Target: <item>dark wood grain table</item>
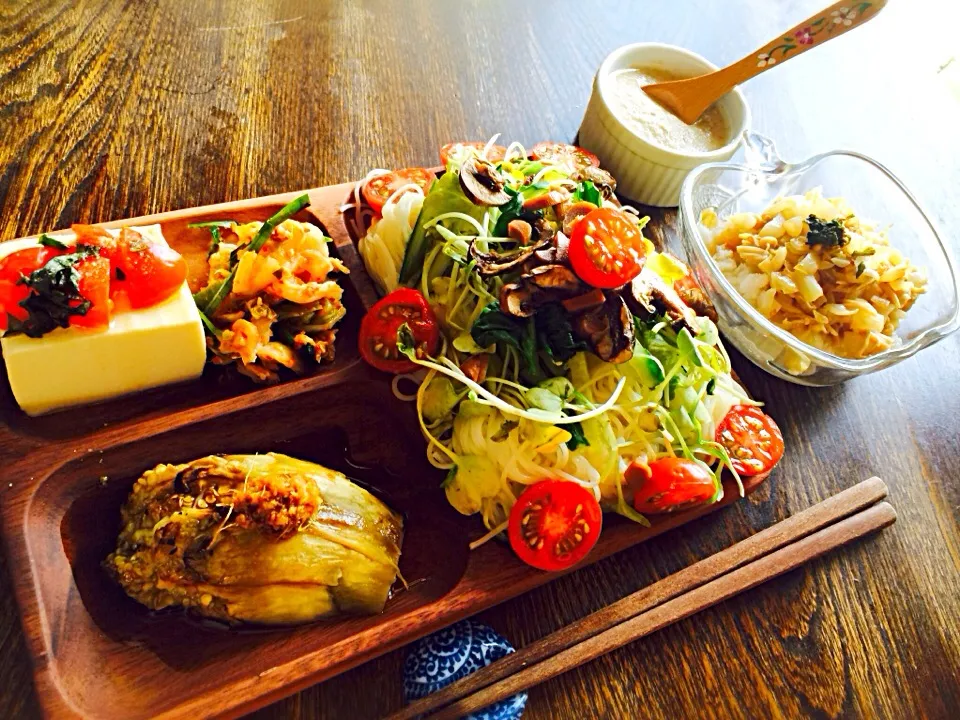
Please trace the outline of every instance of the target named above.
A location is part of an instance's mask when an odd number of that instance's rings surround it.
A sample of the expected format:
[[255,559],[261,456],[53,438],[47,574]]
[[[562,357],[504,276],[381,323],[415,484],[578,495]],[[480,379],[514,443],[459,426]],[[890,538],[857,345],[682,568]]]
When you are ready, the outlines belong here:
[[[682,45],[725,65],[816,10],[826,0],[694,2],[377,2],[114,0],[0,2],[0,240],[56,228],[347,181],[378,167],[434,164],[439,144],[458,139],[570,139],[576,134],[594,72],[608,52],[625,43],[650,39]],[[960,717],[960,334],[895,367],[830,389],[806,389],[775,380],[735,355],[735,368],[783,428],[788,453],[766,486],[748,500],[481,614],[481,618],[520,646],[875,473],[885,478],[900,519],[892,529],[531,690],[528,718],[655,717]],[[948,3],[900,1],[863,28],[753,81],[745,87],[756,129],[774,138],[788,159],[846,145],[879,158],[899,174],[932,213],[959,255],[960,103]],[[381,715],[401,705],[402,649],[257,713],[258,718],[357,718]],[[29,665],[5,566],[0,562],[0,718],[38,715]]]

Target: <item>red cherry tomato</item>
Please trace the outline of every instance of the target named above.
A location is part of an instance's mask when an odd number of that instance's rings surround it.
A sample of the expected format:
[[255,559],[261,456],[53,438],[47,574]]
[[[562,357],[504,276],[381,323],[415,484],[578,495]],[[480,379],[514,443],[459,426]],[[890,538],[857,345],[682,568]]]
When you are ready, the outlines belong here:
[[730,409],[717,428],[715,439],[725,447],[738,474],[747,476],[756,475],[770,470],[780,459],[784,452],[784,444],[781,432],[773,419],[754,406],[736,405]]
[[[460,147],[472,147],[482,152],[487,143],[483,142],[472,142],[461,142],[449,143],[441,147],[440,152],[440,157],[441,163],[445,168],[451,154]],[[495,164],[504,158],[506,147],[499,145],[492,145],[487,152],[486,159]]]
[[566,162],[576,168],[580,168],[588,166],[599,167],[600,163],[596,155],[578,146],[562,143],[551,142],[547,141],[536,144],[531,151],[530,157],[535,160],[545,160],[555,163],[561,163]]
[[574,224],[570,234],[569,258],[574,271],[587,284],[601,288],[611,288],[618,287],[630,281],[640,273],[646,258],[646,251],[642,234],[636,222],[628,215],[615,208],[598,208],[585,215]]
[[397,331],[402,324],[406,323],[412,331],[418,354],[435,354],[439,346],[439,327],[432,309],[419,291],[403,287],[395,290],[377,302],[366,314],[361,323],[359,339],[359,348],[361,355],[367,363],[377,369],[392,373],[408,372],[416,368],[416,364],[403,355],[397,347]]
[[364,198],[375,212],[380,213],[386,201],[400,188],[412,184],[417,185],[426,193],[435,179],[434,173],[424,168],[405,168],[381,175],[377,175],[366,182],[361,189]]
[[21,321],[26,320],[29,313],[18,304],[29,296],[30,289],[17,281],[45,264],[51,258],[64,252],[58,249],[44,246],[36,246],[14,252],[0,260],[0,329],[6,330],[8,326],[8,314]]
[[673,512],[686,509],[709,502],[716,492],[716,480],[713,474],[703,465],[692,460],[678,457],[665,457],[647,463],[635,462],[628,467],[625,473],[626,484],[634,491],[633,505],[638,512],[652,514]]
[[576,483],[560,480],[544,480],[527,487],[517,500],[511,511],[508,524],[508,535],[511,546],[519,558],[531,566],[548,571],[564,570],[582,560],[595,545],[601,531],[602,515],[598,502],[592,493]]
[[78,287],[81,296],[90,303],[86,313],[82,315],[70,315],[70,326],[92,329],[99,329],[109,326],[110,318],[110,263],[107,258],[99,256],[92,256],[82,260],[75,266],[80,276]]

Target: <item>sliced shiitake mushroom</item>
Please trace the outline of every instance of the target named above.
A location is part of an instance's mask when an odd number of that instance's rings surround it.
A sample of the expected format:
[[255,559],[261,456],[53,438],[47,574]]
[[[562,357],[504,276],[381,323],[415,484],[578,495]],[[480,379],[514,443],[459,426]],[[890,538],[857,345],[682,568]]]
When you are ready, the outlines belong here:
[[499,303],[501,312],[514,317],[525,318],[531,317],[535,314],[537,307],[536,301],[538,296],[542,296],[542,291],[537,288],[522,282],[503,284],[500,292]]
[[570,269],[561,265],[547,265],[538,267],[521,276],[517,282],[504,285],[500,294],[500,306],[503,313],[517,317],[531,317],[539,307],[545,304],[582,294],[588,289]]
[[569,267],[557,264],[546,265],[535,268],[521,278],[542,289],[555,291],[569,297],[584,292],[587,288],[574,272]]
[[641,272],[630,284],[624,294],[630,309],[641,318],[663,313],[672,326],[685,326],[693,332],[697,332],[696,313],[683,300],[675,290],[671,287],[655,272],[645,267]]
[[476,261],[477,272],[484,276],[498,275],[519,267],[540,249],[546,247],[548,241],[540,241],[532,245],[526,246],[508,254],[503,254],[480,251],[476,245],[476,240],[472,240],[469,245],[468,255]]
[[616,294],[608,293],[604,303],[598,307],[575,316],[573,320],[573,328],[576,335],[587,343],[595,354],[603,360],[613,363],[624,363],[632,357],[635,335],[632,315],[623,298]]
[[550,264],[567,264],[569,259],[569,255],[568,251],[570,242],[568,237],[564,233],[560,232],[555,234],[548,246],[538,251],[535,255],[537,259],[543,263]]
[[695,281],[686,279],[677,282],[674,287],[682,301],[695,311],[697,315],[706,316],[714,322],[718,322],[718,315],[715,307],[712,302],[702,289]]
[[465,194],[474,204],[494,207],[503,205],[510,201],[510,196],[505,190],[505,179],[492,163],[478,157],[471,157],[461,165],[459,178],[460,184]]

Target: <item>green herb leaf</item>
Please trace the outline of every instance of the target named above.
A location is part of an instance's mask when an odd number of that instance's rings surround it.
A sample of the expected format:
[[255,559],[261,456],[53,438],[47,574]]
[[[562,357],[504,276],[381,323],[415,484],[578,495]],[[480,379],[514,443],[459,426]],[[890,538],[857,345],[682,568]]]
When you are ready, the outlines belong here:
[[38,240],[38,242],[41,246],[50,247],[60,250],[64,250],[69,249],[67,245],[59,240],[43,233]]
[[[229,294],[232,285],[233,271],[230,276],[224,280],[210,284],[193,295],[194,301],[201,313],[209,317],[215,312],[225,297]],[[231,281],[229,284],[227,280]]]
[[[271,235],[275,228],[309,205],[310,201],[307,193],[299,196],[286,205],[262,224],[255,237],[249,244],[237,249],[257,253]],[[236,271],[235,264],[229,274],[221,283],[208,286],[194,295],[194,300],[201,312],[209,317],[213,316],[221,303],[231,291]],[[231,262],[236,262],[234,257]]]
[[824,221],[812,214],[807,217],[807,222],[809,229],[806,238],[806,242],[809,246],[820,245],[823,247],[843,246],[847,241],[843,225],[837,220]]
[[501,342],[520,350],[523,325],[516,319],[501,312],[498,303],[493,302],[483,309],[470,330],[473,339],[480,347],[487,347]]
[[84,316],[91,308],[91,302],[79,293],[80,274],[75,265],[85,259],[99,254],[98,247],[87,245],[78,245],[75,252],[51,258],[45,265],[20,278],[18,284],[26,285],[30,290],[30,295],[19,304],[27,311],[28,317],[22,322],[18,322],[12,331],[8,325],[8,332],[22,332],[31,338],[39,338],[57,328],[67,328],[71,316]]
[[588,349],[586,344],[574,338],[573,331],[567,314],[559,303],[552,303],[540,307],[534,317],[537,331],[539,345],[544,348],[551,359],[561,363],[566,362],[577,352]]
[[208,221],[190,223],[186,226],[189,228],[228,228],[237,223],[233,220],[212,220]]
[[571,438],[566,444],[569,450],[574,450],[581,446],[589,446],[590,444],[585,435],[582,427],[580,423],[571,423],[564,428],[571,434]]
[[539,363],[538,352],[537,330],[533,318],[525,319],[514,318],[501,312],[497,302],[493,302],[483,309],[471,328],[471,335],[474,341],[483,348],[494,344],[507,345],[517,349],[524,361],[523,377],[531,384],[535,384],[545,379],[545,375]]
[[498,237],[507,237],[507,227],[510,222],[520,216],[523,210],[523,197],[520,193],[512,194],[511,199],[506,203],[500,207],[501,213],[492,231],[493,236]]
[[237,220],[204,220],[203,222],[195,223],[187,223],[187,227],[229,227],[237,224]]
[[587,180],[580,183],[573,195],[573,201],[584,201],[589,202],[599,207],[601,204],[601,194],[592,181]]
[[856,265],[855,278],[859,278],[862,274],[865,271],[866,267],[865,263],[859,262]]
[[200,317],[203,324],[210,333],[213,336],[218,339],[222,336],[222,331],[216,327],[207,315],[201,311],[199,311]]
[[220,233],[220,228],[217,226],[210,226],[211,239],[207,254],[208,259],[215,253],[217,252],[220,243],[222,239]]

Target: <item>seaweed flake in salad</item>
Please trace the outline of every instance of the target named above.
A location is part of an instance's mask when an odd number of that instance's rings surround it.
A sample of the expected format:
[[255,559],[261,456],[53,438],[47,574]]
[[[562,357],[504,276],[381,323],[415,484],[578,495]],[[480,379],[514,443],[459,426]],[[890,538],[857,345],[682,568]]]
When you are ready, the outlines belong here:
[[[743,493],[740,477],[768,471],[781,457],[784,443],[775,424],[735,380],[715,323],[716,313],[682,261],[655,247],[642,233],[649,219],[617,201],[615,180],[588,151],[561,143],[540,143],[529,152],[520,143],[499,146],[489,143],[450,143],[440,151],[445,170],[431,183],[403,181],[412,171],[374,171],[357,185],[351,215],[364,264],[384,296],[368,313],[360,333],[360,352],[373,367],[411,377],[419,386],[414,400],[430,463],[447,472],[443,487],[449,503],[464,515],[479,515],[488,531],[473,547],[506,531],[512,547],[525,562],[544,570],[560,570],[585,557],[598,537],[602,509],[648,525],[647,514],[677,511],[723,498],[722,469],[729,469]],[[376,210],[361,200],[366,186],[376,178],[377,186],[395,189]]]

